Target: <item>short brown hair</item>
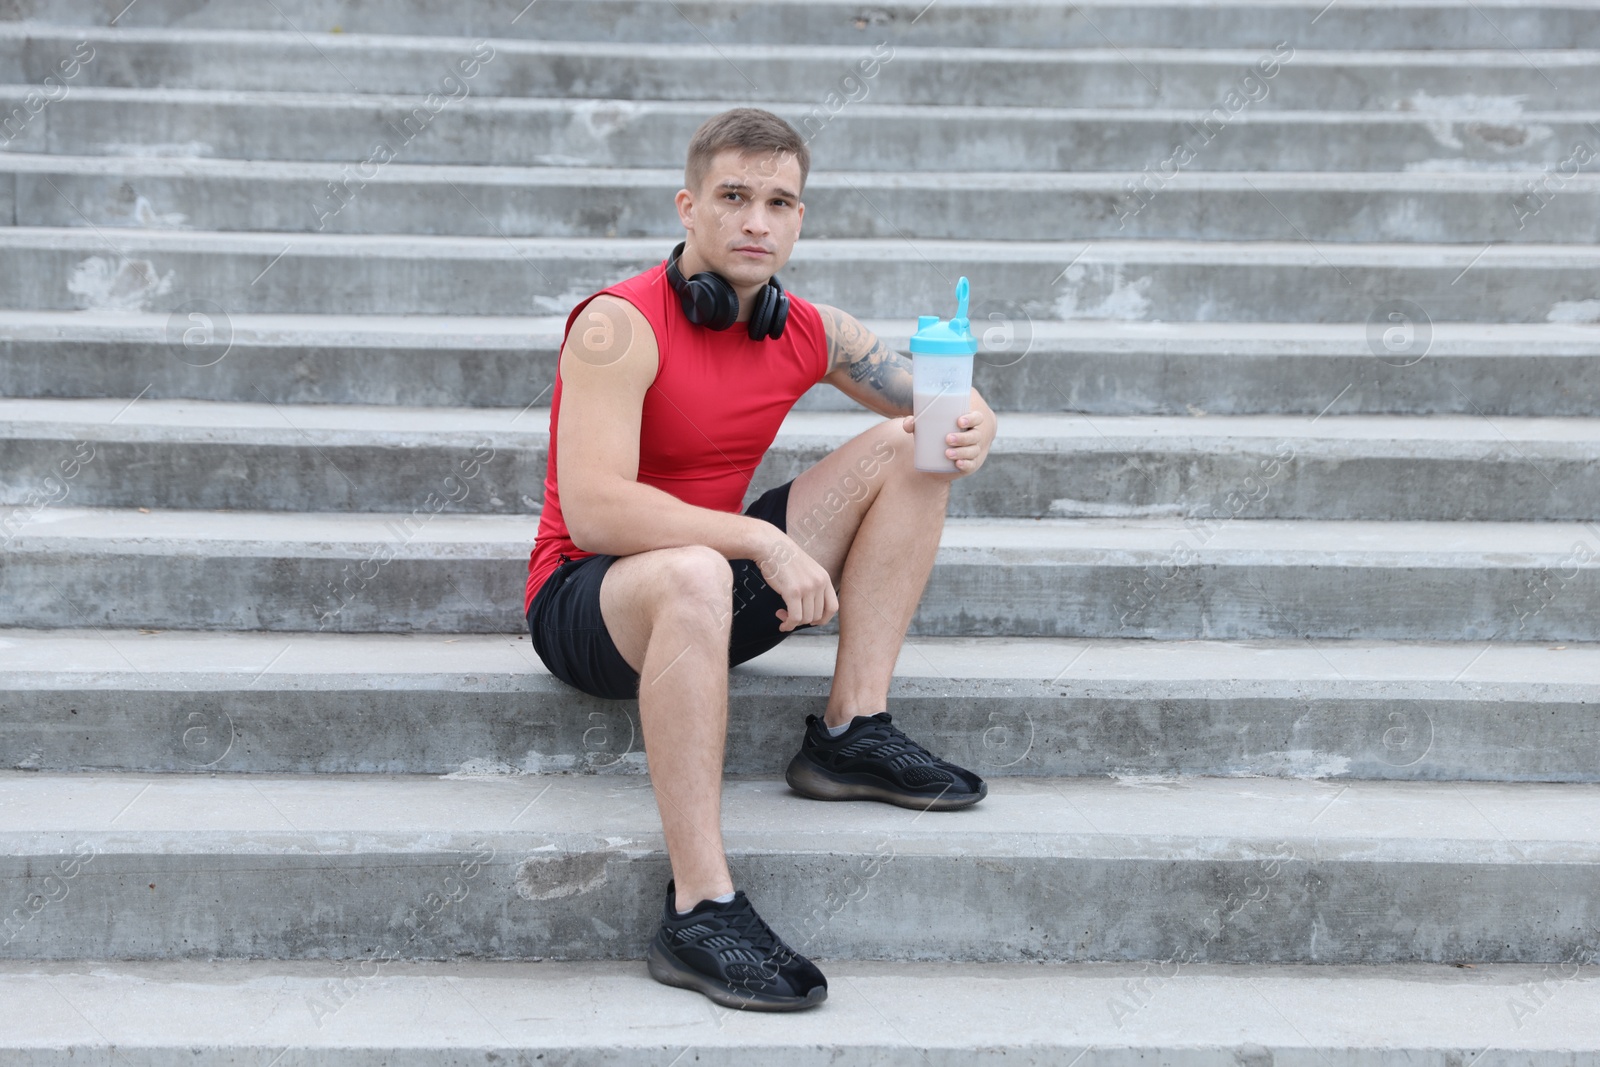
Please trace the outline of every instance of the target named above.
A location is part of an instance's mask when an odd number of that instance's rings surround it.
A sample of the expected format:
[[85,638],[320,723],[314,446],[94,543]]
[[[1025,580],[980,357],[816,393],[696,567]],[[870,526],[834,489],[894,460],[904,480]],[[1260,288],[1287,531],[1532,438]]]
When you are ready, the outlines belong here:
[[726,149],[736,149],[742,152],[789,152],[796,156],[800,168],[802,193],[809,170],[809,148],[796,130],[781,117],[760,108],[742,107],[725,111],[706,120],[692,136],[688,149],[685,174],[685,187],[697,194],[716,155]]

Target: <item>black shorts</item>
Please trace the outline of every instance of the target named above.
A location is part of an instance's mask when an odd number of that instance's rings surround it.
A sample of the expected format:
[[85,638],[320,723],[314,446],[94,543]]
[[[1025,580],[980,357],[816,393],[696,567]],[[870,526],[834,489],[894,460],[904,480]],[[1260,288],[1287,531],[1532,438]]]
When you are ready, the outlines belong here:
[[[561,563],[542,584],[529,609],[528,620],[533,646],[552,675],[587,694],[608,699],[637,699],[640,676],[621,655],[605,626],[600,605],[601,582],[617,555],[599,554]],[[729,646],[729,666],[737,665],[769,651],[793,632],[810,628],[806,623],[789,632],[780,631],[776,611],[786,606],[782,597],[766,583],[755,560],[729,560],[733,573],[733,613]],[[786,532],[786,511],[791,481],[767,491],[745,510],[743,514],[764,520]]]

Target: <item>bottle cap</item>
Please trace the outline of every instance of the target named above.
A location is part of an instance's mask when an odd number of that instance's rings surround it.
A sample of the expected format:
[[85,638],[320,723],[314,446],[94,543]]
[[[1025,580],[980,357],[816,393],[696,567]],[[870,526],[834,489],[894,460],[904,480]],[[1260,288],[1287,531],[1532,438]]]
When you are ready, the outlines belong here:
[[918,318],[918,330],[910,339],[911,354],[942,355],[975,355],[978,347],[977,341],[970,331],[968,317],[969,280],[963,275],[955,286],[958,303],[956,316],[947,322],[941,321],[937,315],[923,315]]

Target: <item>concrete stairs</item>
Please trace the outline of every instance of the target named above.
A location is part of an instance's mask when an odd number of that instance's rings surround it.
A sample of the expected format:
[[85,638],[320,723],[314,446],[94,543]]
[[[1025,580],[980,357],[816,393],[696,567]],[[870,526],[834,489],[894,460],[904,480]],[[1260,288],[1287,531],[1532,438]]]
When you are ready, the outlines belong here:
[[[1384,780],[1593,781],[1600,739],[1594,720],[1600,648],[1574,645],[1554,656],[1542,642],[1250,641],[919,637],[902,650],[888,709],[956,759],[989,775],[1110,776],[1133,782],[1173,775],[1271,775]],[[163,772],[218,768],[257,774],[367,773],[454,774],[565,771],[643,773],[633,706],[589,698],[548,677],[524,639],[511,635],[139,631],[77,629],[6,632],[7,741],[16,767],[30,770]],[[825,692],[836,650],[832,636],[802,634],[732,673],[728,771],[777,778],[789,758],[792,726],[785,710]]]
[[[730,780],[723,831],[746,888],[792,919],[796,947],[827,957],[998,961],[1075,959],[1375,963],[1403,960],[1511,962],[1582,954],[1600,908],[1586,888],[1600,859],[1600,829],[1568,784],[1333,782],[1202,778],[1151,785],[1015,775],[960,824],[842,804],[800,814],[781,779]],[[7,781],[8,821],[8,866],[12,881],[57,848],[93,850],[68,895],[25,927],[32,957],[362,958],[394,938],[411,906],[454,876],[455,905],[407,943],[405,955],[640,959],[654,929],[667,877],[651,784],[641,776],[554,775],[541,783],[503,775],[446,779],[382,776],[38,775]],[[817,889],[855,884],[859,898],[836,912]],[[1218,888],[1239,898],[1216,917]],[[121,898],[108,922],[102,902]]]
[[[0,18],[0,356],[0,1004],[0,1060],[21,1064],[846,1063],[1571,1065],[1600,1063],[1591,966],[1600,940],[1600,302],[1600,7],[1512,0],[862,4],[832,0],[521,0],[433,3],[10,0]],[[793,944],[827,962],[831,1003],[796,1019],[748,1018],[649,981],[640,962],[667,873],[633,702],[595,701],[549,678],[525,637],[520,598],[541,499],[558,332],[572,302],[665,254],[686,138],[708,114],[737,102],[767,105],[814,137],[807,231],[784,280],[803,295],[853,310],[895,345],[968,274],[983,342],[976,383],[1002,416],[991,461],[955,487],[944,541],[889,698],[897,723],[992,782],[982,806],[946,816],[795,799],[780,780],[803,715],[826,702],[837,628],[800,636],[732,673],[725,831],[736,878]],[[750,487],[753,499],[878,418],[817,389],[791,415]],[[46,105],[28,96],[75,51],[86,58]],[[381,139],[395,159],[362,168]]]
[[[975,381],[998,412],[1068,411],[1092,415],[1325,414],[1336,397],[1340,413],[1589,416],[1600,407],[1600,341],[1589,324],[1433,324],[1425,359],[1398,354],[1385,361],[1373,358],[1366,323],[1271,323],[1030,320],[1011,317],[1001,305],[974,370]],[[273,403],[532,407],[549,394],[564,317],[275,315],[231,314],[205,325],[165,314],[104,311],[96,313],[0,311],[3,390],[10,397],[157,397]],[[860,408],[825,385],[803,396],[796,410],[856,410]],[[905,321],[867,319],[880,337],[904,348],[910,331]],[[172,343],[186,346],[183,359],[173,358]]]
[[[896,174],[866,171],[816,174],[807,184],[807,238],[899,237],[960,238],[973,226],[972,207],[986,230],[1005,240],[1190,236],[1209,239],[1449,242],[1463,216],[1473,217],[1485,241],[1593,244],[1600,184],[1590,175],[1576,175],[1549,204],[1547,225],[1534,232],[1510,204],[1526,194],[1527,175],[1504,171],[1433,173],[1196,173],[1137,213],[1107,211],[1139,173],[963,172]],[[659,204],[682,184],[681,170],[391,164],[366,182],[361,195],[333,214],[326,186],[349,180],[348,163],[17,155],[0,158],[4,207],[21,226],[72,227],[88,219],[99,225],[279,232],[390,233],[495,237],[671,237],[675,221],[660,216]],[[185,205],[187,212],[155,212],[155,203]],[[1259,213],[1264,195],[1285,212]],[[128,195],[135,177],[141,193]]]
[[[1222,966],[1192,965],[1179,981],[1149,964],[919,964],[915,969],[862,961],[836,961],[827,973],[838,992],[828,1009],[781,1020],[717,1011],[638,986],[638,963],[390,963],[378,971],[340,962],[295,961],[275,963],[146,961],[90,970],[63,964],[0,965],[0,990],[17,1013],[14,1031],[39,1052],[17,1063],[62,1063],[68,1043],[76,1044],[77,1062],[112,1063],[83,1053],[103,1040],[99,1031],[148,1034],[148,1046],[118,1046],[114,1062],[147,1067],[171,1063],[167,1049],[181,1048],[186,1058],[259,1064],[328,1061],[384,1067],[415,1067],[454,1062],[515,1062],[526,1049],[540,1049],[545,1062],[580,1065],[807,1064],[825,1047],[838,1061],[901,1067],[955,1067],[969,1063],[1041,1065],[1096,1061],[1133,1065],[1142,1050],[1160,1047],[1172,1064],[1210,1064],[1233,1054],[1303,1067],[1354,1057],[1438,1065],[1471,1061],[1568,1059],[1591,1040],[1596,988],[1555,968],[1485,966],[1469,971],[1423,966],[1254,966],[1246,975]],[[187,1015],[170,1010],[175,990],[206,997],[204,1010]],[[1506,1002],[1524,1004],[1531,1022],[1506,1032]],[[617,1003],[628,1002],[629,1027],[616,1027]],[[1529,998],[1550,991],[1541,1008]]]

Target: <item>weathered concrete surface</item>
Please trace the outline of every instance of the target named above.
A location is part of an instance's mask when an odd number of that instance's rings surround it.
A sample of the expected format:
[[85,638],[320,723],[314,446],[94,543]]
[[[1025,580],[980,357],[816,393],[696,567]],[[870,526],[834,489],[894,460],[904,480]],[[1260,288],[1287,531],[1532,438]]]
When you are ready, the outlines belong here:
[[[1600,645],[1389,642],[1186,642],[911,638],[899,658],[886,709],[929,749],[987,776],[1238,775],[1409,780],[1595,781],[1600,775]],[[25,770],[298,773],[644,773],[636,703],[595,699],[551,678],[525,637],[0,630],[0,767]],[[805,713],[822,714],[835,665],[836,639],[802,633],[730,674],[729,774],[782,775]]]
[[[1392,355],[1359,324],[1065,322],[1029,319],[1017,306],[995,301],[974,305],[983,323],[974,384],[998,412],[1071,411],[1093,414],[1449,414],[1594,417],[1600,414],[1600,329],[1593,325],[1432,323],[1412,354]],[[16,397],[188,398],[252,403],[526,407],[549,395],[564,317],[279,315],[221,314],[211,308],[212,332],[191,337],[209,345],[184,346],[185,331],[205,320],[136,312],[0,311],[0,394]],[[864,410],[831,386],[820,385],[800,399],[797,411]],[[864,324],[900,351],[906,351],[910,320],[868,318]]]
[[[1098,417],[1009,413],[998,417],[998,436],[981,472],[952,486],[950,514],[965,517],[1150,517],[1179,515],[1221,518],[1460,520],[1594,519],[1600,512],[1600,421],[1547,418],[1490,422],[1480,417],[1351,417],[1318,419],[1267,416],[1194,418]],[[881,421],[876,415],[792,414],[756,476],[765,485],[793,479],[853,435]],[[1528,478],[1532,469],[1543,470],[1549,481]]]
[[661,1066],[675,1056],[710,1067],[819,1067],[844,1062],[919,1067],[994,1064],[1059,1067],[1081,1056],[1086,1067],[1134,1067],[1151,1062],[1190,1067],[1245,1060],[1297,1067],[1449,1067],[1484,1052],[1483,1063],[1521,1062],[1534,1067],[1573,1067],[1594,1062],[1593,1018],[1600,1009],[1592,966],[1536,967],[1520,965],[1340,967],[1196,965],[1181,968],[1126,964],[908,964],[826,961],[831,992],[825,1008],[784,1017],[708,1010],[700,997],[651,982],[640,963],[455,961],[447,963],[367,963],[203,961],[30,963],[0,965],[0,994],[16,1009],[0,1042],[7,1060],[22,1067],[159,1067],[180,1058],[198,1064],[267,1062],[289,1048],[284,1063],[373,1067],[428,1067],[440,1063]]
[[[1192,958],[1196,962],[1552,962],[1568,960],[1591,945],[1600,903],[1590,891],[1600,859],[1600,786],[1205,780],[1171,782],[998,778],[982,805],[938,817],[873,803],[833,804],[794,796],[780,780],[732,780],[724,786],[724,834],[735,879],[799,951],[832,957],[987,961]],[[0,867],[19,904],[44,891],[56,899],[28,909],[1,954],[10,958],[362,958],[387,948],[406,959],[462,956],[638,959],[657,923],[668,872],[654,796],[646,779],[582,776],[459,778],[75,775],[0,773]]]
[[[1546,523],[1082,520],[950,519],[911,632],[936,636],[1011,636],[1209,638],[1339,637],[1389,639],[1584,641],[1600,639],[1600,530],[1593,525]],[[536,532],[534,517],[493,515],[225,512],[103,510],[46,505],[0,508],[0,520],[16,531],[0,564],[0,626],[521,633],[526,560]]]
[[[1600,246],[1541,244],[1491,246],[1149,241],[1031,242],[919,241],[913,258],[899,239],[800,242],[785,269],[784,280],[816,302],[850,305],[857,315],[906,318],[949,302],[950,277],[967,275],[975,292],[1005,294],[1032,318],[1367,322],[1403,292],[1431,320],[1576,323],[1600,321]],[[565,314],[577,300],[662,260],[662,241],[650,239],[517,239],[375,235],[193,234],[148,230],[125,232],[112,256],[100,235],[86,228],[17,228],[0,234],[0,306],[29,310],[103,308],[170,312],[197,300],[211,300],[227,311],[449,314]]]
[[[297,0],[271,11],[157,0],[120,12],[66,0],[49,17],[270,28],[270,39],[98,34],[102,63],[7,146],[0,219],[61,228],[0,234],[0,300],[25,311],[151,309],[128,334],[108,319],[92,346],[48,316],[0,355],[39,394],[123,397],[88,407],[11,405],[7,491],[47,472],[55,444],[104,445],[53,505],[6,509],[0,613],[76,634],[1,638],[5,767],[256,771],[254,778],[2,776],[0,864],[17,893],[4,952],[46,955],[501,955],[636,956],[653,923],[666,865],[637,753],[632,704],[571,699],[514,635],[533,516],[209,514],[211,506],[408,508],[398,461],[424,467],[482,422],[530,408],[550,381],[554,328],[518,363],[517,319],[484,328],[428,321],[438,311],[562,315],[576,298],[659,257],[667,230],[650,210],[710,99],[607,101],[603,95],[704,96],[688,69],[718,49],[764,62],[754,94],[803,123],[830,65],[892,37],[901,63],[819,134],[817,193],[838,241],[808,244],[784,279],[808,296],[900,322],[943,302],[956,272],[1011,300],[998,323],[1027,337],[981,367],[979,384],[1039,412],[1085,405],[1092,419],[1012,418],[978,514],[1120,514],[1205,507],[1283,441],[1295,446],[1295,476],[1215,521],[952,521],[916,630],[984,637],[914,645],[890,707],[997,784],[992,799],[955,819],[800,802],[775,782],[800,713],[824,699],[830,640],[803,638],[734,677],[734,765],[765,777],[730,784],[730,840],[739,879],[809,952],[968,959],[1570,960],[1594,947],[1594,647],[1600,533],[1596,524],[1271,521],[1262,515],[1589,517],[1595,491],[1589,425],[1515,426],[1504,414],[1593,416],[1599,279],[1592,181],[1583,175],[1528,219],[1515,197],[1562,165],[1597,120],[1591,53],[1539,51],[1599,44],[1592,6],[1436,4],[952,5],[865,11],[851,5],[610,3],[440,12]],[[1473,1022],[1382,1042],[1305,1030],[1254,985],[1289,1031],[1230,1029],[1226,995],[1186,1001],[1221,1029],[1138,1043],[1109,1008],[1098,1042],[1127,1062],[1404,1059],[1470,1066]],[[415,121],[418,96],[349,95],[351,88],[407,90],[457,33],[564,34],[606,44],[507,46],[473,98],[438,116],[330,227],[374,235],[310,237],[291,213],[330,168]],[[1112,239],[1119,183],[1189,137],[1234,62],[1282,39],[1303,58]],[[210,366],[172,366],[168,311],[210,298],[226,328],[258,311],[416,314],[423,326],[292,323]],[[1386,362],[1372,347],[1384,304],[1404,297],[1429,320],[1517,320],[1542,332],[1446,325],[1435,346]],[[542,456],[537,430],[507,429],[500,454],[524,465],[484,492],[485,507],[531,513]],[[31,81],[76,33],[0,27],[0,77]],[[760,479],[819,454],[853,421],[801,415]],[[1518,1045],[1506,1058],[1575,1064],[1600,1041],[1535,1041],[1497,988]],[[1078,1046],[978,1043],[970,1027],[934,1055],[969,1063],[978,1047],[1071,1063]],[[1413,999],[1369,984],[1359,996],[1305,1000],[1362,1021]],[[1098,412],[1304,412],[1301,420],[1101,420]],[[501,630],[467,650],[450,637],[328,639],[330,629]],[[498,407],[478,412],[306,411],[286,404],[325,401]],[[262,407],[123,409],[147,387]],[[462,189],[429,236],[390,237],[450,182]],[[1138,635],[1274,637],[1279,647],[1112,641]],[[581,168],[661,167],[664,178],[622,174],[580,205]],[[1337,416],[1363,411],[1461,413],[1396,429]],[[247,636],[110,632],[142,624],[283,630]],[[451,779],[274,778],[273,773],[415,770]],[[1075,47],[1083,53],[918,52],[946,44]],[[925,162],[929,142],[960,145],[940,175],[888,180]],[[1557,787],[1441,784],[1473,776],[1591,780]],[[864,1059],[914,1055],[880,1033],[853,1046]],[[1239,320],[1226,327],[1122,329],[1138,319]],[[464,173],[481,162],[576,168],[530,175]],[[361,86],[308,66],[322,40]],[[309,161],[250,174],[211,155]],[[1331,647],[1324,636],[1411,637],[1406,645]],[[1280,775],[1251,782],[1151,780],[1204,772]],[[251,1053],[260,1031],[235,1028],[215,1054]],[[1322,53],[1378,41],[1435,55]],[[150,665],[136,645],[167,639],[180,664]],[[332,28],[425,34],[376,42],[323,34]],[[466,1043],[454,1039],[405,1045],[419,1062]],[[29,160],[36,151],[169,163]],[[1095,641],[1005,642],[1007,634],[1085,634]],[[720,1053],[738,1062],[781,1060],[745,1045]],[[380,1061],[401,1041],[345,1046]],[[1531,1001],[1551,1020],[1548,970]],[[143,1044],[153,1062],[193,1043]],[[1232,54],[1138,50],[1175,42]],[[515,771],[610,770],[550,780]],[[748,43],[820,45],[778,56]],[[967,211],[988,183],[993,213]],[[184,234],[246,225],[262,235]]]
[[[1252,106],[1325,110],[1426,110],[1469,100],[1513,116],[1521,111],[1600,106],[1600,54],[1563,41],[1560,48],[1515,52],[1497,41],[1492,49],[1435,51],[1291,49],[1114,48],[1101,41],[1087,49],[893,47],[882,34],[846,45],[741,43],[736,65],[761,72],[743,97],[751,102],[795,102],[827,94],[848,74],[851,94],[887,104],[1016,106],[1195,107],[1219,103],[1251,73]],[[424,94],[441,90],[440,80],[466,59],[471,77],[457,80],[477,96],[711,101],[727,90],[727,53],[711,44],[495,40],[492,53],[464,40],[336,34],[313,39],[282,26],[247,31],[125,28],[117,29],[0,23],[0,83],[40,83],[82,41],[95,51],[74,84],[106,87],[298,91],[326,80],[330,65],[340,74],[339,91]],[[870,77],[857,67],[865,58]]]
[[[1087,417],[1064,414],[1006,413],[982,472],[953,485],[949,515],[967,517],[1173,517],[1527,521],[1600,519],[1600,420],[1370,417]],[[132,404],[122,400],[0,400],[0,504],[26,505],[37,495],[82,506],[313,511],[404,511],[438,493],[450,512],[526,514],[542,506],[550,410],[411,408],[142,400]],[[794,479],[854,437],[884,423],[875,413],[790,412],[752,482],[762,488]],[[912,437],[900,431],[890,438],[891,455],[909,460]],[[78,469],[59,489],[63,462]],[[855,497],[865,490],[858,481],[839,490]]]
[[[1531,180],[1571,159],[1575,143],[1591,143],[1596,110],[1529,110],[1292,111],[1244,108],[1222,124],[1202,100],[1182,109],[947,107],[858,103],[832,113],[814,140],[813,160],[818,169],[925,170],[928,142],[940,144],[940,169],[947,171],[1119,171],[1158,167],[1183,142],[1195,153],[1186,170],[1255,171],[1269,158],[1277,169],[1301,171],[1377,171],[1517,168]],[[684,146],[700,124],[724,105],[717,102],[578,100],[467,97],[431,113],[420,96],[230,90],[81,88],[52,104],[3,150],[74,155],[153,155],[361,162],[382,142],[397,161],[408,163],[677,168],[683,164]],[[770,109],[800,128],[817,105],[778,102]],[[25,104],[28,86],[0,86],[0,105],[7,114]]]
[[545,0],[532,10],[508,3],[489,7],[442,8],[425,0],[386,4],[381,11],[349,0],[287,0],[275,10],[258,10],[221,0],[144,0],[137,11],[118,12],[92,0],[11,0],[2,16],[90,26],[237,28],[282,31],[288,25],[320,36],[327,32],[524,37],[569,40],[669,42],[693,45],[777,40],[864,46],[887,37],[904,44],[1000,47],[1103,47],[1108,39],[1125,46],[1182,42],[1192,47],[1269,46],[1284,38],[1318,48],[1383,46],[1414,49],[1563,47],[1600,38],[1600,16],[1587,4],[1493,0],[1480,4],[1418,0],[1402,3],[1348,2],[1327,10],[1316,0],[1273,2],[1064,3],[1054,0],[1003,7],[981,0],[937,4],[888,2],[864,9],[854,0],[692,0],[673,4],[665,0]]
[[[1143,186],[1139,172],[1101,174],[985,172],[892,175],[865,171],[812,173],[805,188],[807,238],[1161,239],[1450,242],[1461,241],[1593,243],[1600,238],[1600,177],[1584,174],[1560,178],[1560,195],[1531,196],[1529,174],[1503,171],[1389,174],[1247,174],[1189,173]],[[243,231],[416,234],[533,237],[658,237],[675,240],[683,232],[671,200],[683,181],[682,170],[476,167],[392,164],[353,181],[347,164],[189,159],[0,155],[0,188],[17,187],[16,225],[52,227],[102,226]],[[347,188],[342,197],[329,192],[329,182]]]

